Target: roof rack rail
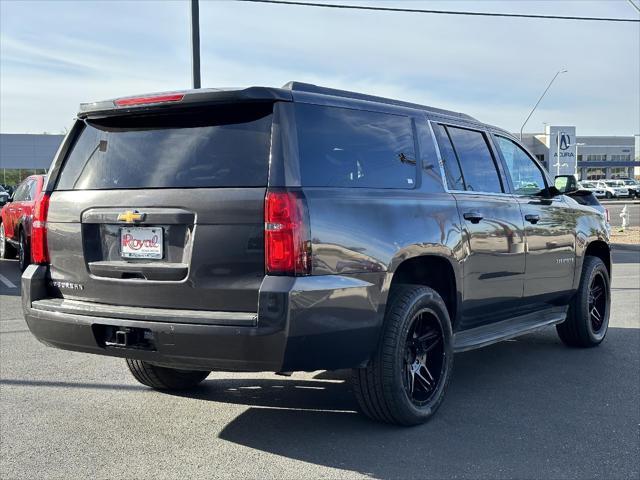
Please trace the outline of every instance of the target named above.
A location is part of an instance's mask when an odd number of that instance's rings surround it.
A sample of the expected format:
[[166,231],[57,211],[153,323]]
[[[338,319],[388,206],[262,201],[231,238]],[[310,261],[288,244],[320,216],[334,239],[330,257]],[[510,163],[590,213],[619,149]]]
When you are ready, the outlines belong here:
[[447,110],[393,99],[344,90],[329,88],[307,83],[295,81],[290,81],[281,88],[289,90],[335,96],[387,104],[411,108],[424,110],[445,115],[452,116],[477,122],[478,120],[471,116],[466,114]]

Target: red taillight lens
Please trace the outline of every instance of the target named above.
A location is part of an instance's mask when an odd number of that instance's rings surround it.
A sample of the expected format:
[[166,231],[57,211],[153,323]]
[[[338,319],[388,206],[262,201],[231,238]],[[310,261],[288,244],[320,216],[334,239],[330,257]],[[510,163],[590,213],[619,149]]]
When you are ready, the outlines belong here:
[[311,243],[305,199],[301,192],[287,191],[268,191],[265,200],[265,263],[267,273],[282,275],[308,275],[311,270]]
[[165,94],[167,95],[162,95],[139,97],[135,97],[125,98],[119,99],[114,102],[116,106],[131,106],[147,104],[151,104],[173,102],[181,101],[185,96],[182,94]]
[[34,207],[34,211],[32,223],[31,240],[31,251],[32,263],[37,264],[45,264],[49,263],[49,258],[47,242],[47,227],[46,223],[47,219],[49,204],[49,194],[43,192],[37,200]]

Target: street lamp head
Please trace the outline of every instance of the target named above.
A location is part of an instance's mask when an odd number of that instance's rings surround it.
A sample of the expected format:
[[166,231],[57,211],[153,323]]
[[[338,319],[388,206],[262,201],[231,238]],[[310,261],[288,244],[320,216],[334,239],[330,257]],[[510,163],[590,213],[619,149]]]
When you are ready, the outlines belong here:
[[560,73],[566,73],[569,71],[566,69],[564,69],[559,72]]

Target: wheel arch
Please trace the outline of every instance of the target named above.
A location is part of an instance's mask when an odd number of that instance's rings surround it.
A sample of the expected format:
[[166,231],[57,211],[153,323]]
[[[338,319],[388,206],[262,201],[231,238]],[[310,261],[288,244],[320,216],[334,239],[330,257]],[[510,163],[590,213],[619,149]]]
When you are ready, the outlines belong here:
[[584,257],[589,256],[594,256],[601,259],[605,265],[607,269],[609,276],[611,276],[611,254],[610,247],[608,243],[602,240],[594,240],[587,244],[584,253]]
[[432,254],[425,254],[405,259],[397,265],[392,273],[388,291],[398,284],[413,284],[426,286],[436,291],[442,298],[447,308],[453,329],[458,315],[461,296],[460,285],[457,280],[456,271],[452,260],[442,255]]

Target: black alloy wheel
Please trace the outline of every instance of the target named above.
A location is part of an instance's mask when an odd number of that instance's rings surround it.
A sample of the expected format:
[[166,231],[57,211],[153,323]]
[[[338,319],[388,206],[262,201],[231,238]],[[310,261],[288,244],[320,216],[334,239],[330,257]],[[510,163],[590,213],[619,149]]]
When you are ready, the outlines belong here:
[[591,325],[594,333],[599,333],[602,329],[604,323],[607,306],[607,294],[606,283],[601,273],[597,272],[592,278],[589,289],[588,308]]
[[403,383],[408,397],[416,406],[423,406],[431,400],[444,373],[445,359],[445,353],[442,328],[430,310],[422,310],[415,314],[408,333],[405,347]]

